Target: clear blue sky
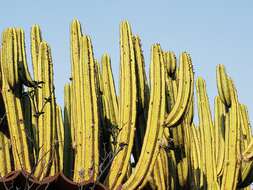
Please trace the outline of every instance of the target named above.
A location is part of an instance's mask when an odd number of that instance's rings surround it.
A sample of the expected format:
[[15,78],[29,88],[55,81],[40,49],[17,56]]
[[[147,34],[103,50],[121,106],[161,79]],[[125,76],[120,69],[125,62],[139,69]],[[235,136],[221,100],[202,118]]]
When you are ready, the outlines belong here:
[[91,36],[93,44],[95,56],[100,59],[103,52],[108,52],[111,56],[114,75],[117,85],[119,76],[119,24],[121,20],[125,19],[129,20],[132,25],[133,32],[140,35],[142,41],[146,63],[147,69],[150,61],[150,46],[154,43],[159,42],[163,49],[175,51],[177,55],[183,51],[187,51],[191,54],[195,70],[196,76],[201,76],[206,80],[209,97],[212,104],[214,96],[217,94],[215,75],[215,66],[220,63],[225,65],[229,74],[234,79],[239,95],[240,101],[248,105],[251,120],[253,120],[253,90],[252,86],[253,80],[253,1],[235,0],[229,0],[225,1],[219,0],[206,1],[202,0],[197,1],[191,0],[186,1],[154,0],[74,0],[13,0],[7,1],[2,0],[0,7],[0,30],[10,26],[18,26],[24,28],[26,32],[27,50],[29,52],[29,39],[30,27],[35,23],[40,25],[42,29],[44,39],[51,45],[53,57],[57,100],[63,106],[63,86],[70,76],[69,26],[72,19],[77,17],[81,22],[83,27],[83,31]]

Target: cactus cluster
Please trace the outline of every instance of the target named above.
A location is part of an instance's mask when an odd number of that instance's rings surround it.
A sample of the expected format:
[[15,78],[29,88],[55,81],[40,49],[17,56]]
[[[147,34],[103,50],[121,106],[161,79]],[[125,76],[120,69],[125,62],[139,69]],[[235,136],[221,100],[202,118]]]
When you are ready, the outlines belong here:
[[[160,44],[154,44],[151,48],[151,58],[149,80],[147,78],[140,38],[132,33],[131,27],[127,21],[123,21],[120,26],[120,88],[117,96],[112,72],[110,56],[105,52],[100,61],[94,57],[92,42],[90,37],[82,32],[81,26],[78,20],[73,20],[70,30],[71,44],[71,78],[64,88],[64,113],[56,102],[51,51],[50,47],[42,38],[40,27],[35,24],[31,30],[31,52],[33,76],[29,73],[26,55],[24,30],[17,28],[9,28],[3,31],[1,40],[0,53],[0,170],[1,179],[9,175],[13,171],[21,171],[27,173],[29,177],[42,181],[60,173],[77,185],[95,189],[96,184],[101,184],[100,188],[113,190],[152,189],[166,190],[175,189],[220,189],[224,190],[241,189],[248,189],[253,179],[253,140],[246,106],[239,102],[237,92],[233,82],[226,72],[223,65],[217,65],[217,85],[218,93],[214,101],[214,117],[212,117],[211,109],[206,89],[205,81],[200,77],[194,81],[193,65],[189,53],[182,52],[178,60],[173,52],[162,49]],[[194,112],[194,85],[196,86],[198,118],[198,124],[193,122]]]

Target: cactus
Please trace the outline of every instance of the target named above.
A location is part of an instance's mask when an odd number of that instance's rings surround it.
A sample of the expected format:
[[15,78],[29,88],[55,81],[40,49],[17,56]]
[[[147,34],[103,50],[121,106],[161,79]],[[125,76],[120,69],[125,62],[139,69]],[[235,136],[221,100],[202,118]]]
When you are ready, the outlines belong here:
[[[81,61],[81,63],[84,67],[83,69],[84,81],[83,85],[84,99],[84,108],[85,118],[84,122],[85,128],[84,139],[84,147],[85,151],[84,162],[84,180],[88,180],[93,177],[95,181],[98,175],[99,160],[98,139],[100,121],[99,120],[99,113],[97,96],[97,89],[96,84],[97,86],[95,75],[95,62],[93,56],[92,47],[90,38],[86,36],[82,38],[82,46],[83,48],[81,52],[81,58],[84,62]],[[89,90],[84,90],[85,87]]]
[[37,99],[38,111],[36,117],[38,117],[38,121],[39,141],[38,146],[39,144],[39,151],[37,165],[34,175],[39,178],[44,178],[50,170],[50,166],[52,165],[54,154],[51,150],[55,149],[54,135],[54,131],[56,127],[56,123],[55,116],[56,118],[55,110],[56,106],[55,105],[54,91],[52,75],[52,71],[51,66],[52,68],[51,50],[46,42],[42,41],[39,48],[38,65],[38,81],[42,81],[42,87],[38,89]]
[[7,136],[1,130],[0,133],[0,177],[4,177],[5,176],[10,172],[11,172],[12,167],[11,169],[10,151],[10,144]]
[[64,86],[64,148],[63,159],[64,161],[63,172],[67,177],[71,177],[73,166],[72,164],[74,159],[73,147],[74,137],[74,132],[73,127],[71,127],[71,85],[72,84],[68,83]]
[[[60,105],[56,103],[53,67],[50,46],[43,40],[39,25],[33,25],[31,29],[31,52],[33,71],[33,78],[29,73],[26,55],[24,31],[20,28],[7,28],[2,34],[0,52],[0,188],[5,179],[14,179],[14,185],[21,183],[25,176],[26,184],[39,182],[40,186],[48,182],[49,188],[58,188],[57,184],[63,180],[74,187],[96,189],[97,185],[102,183],[109,189],[224,189],[249,189],[249,185],[253,182],[253,141],[247,106],[240,102],[234,83],[226,71],[224,65],[217,65],[216,74],[218,95],[214,98],[214,118],[212,118],[211,109],[204,79],[200,77],[196,80],[197,105],[199,124],[194,123],[194,75],[192,61],[190,55],[184,51],[180,56],[178,65],[176,55],[171,51],[164,51],[159,44],[154,44],[151,49],[151,59],[149,81],[146,76],[144,58],[142,50],[140,37],[133,35],[130,25],[127,21],[123,21],[120,26],[120,85],[119,96],[117,96],[111,62],[109,54],[105,53],[99,63],[94,55],[91,37],[82,33],[81,24],[75,18],[71,24],[70,34],[71,40],[71,74],[70,81],[64,86],[64,119]],[[21,173],[15,174],[19,169]]]
[[108,134],[109,129],[111,129],[110,134],[110,139],[111,145],[110,149],[114,151],[115,151],[116,146],[115,148],[116,139],[118,131],[117,129],[118,121],[118,99],[117,99],[115,87],[111,67],[111,62],[110,58],[108,54],[104,54],[102,57],[102,62],[101,60],[102,66],[102,74],[101,79],[103,95],[104,109],[106,127],[106,131]]
[[31,166],[27,140],[26,132],[22,110],[21,100],[23,88],[22,83],[19,79],[20,79],[20,75],[25,75],[25,73],[18,73],[18,65],[22,65],[26,63],[22,62],[19,62],[18,58],[21,57],[20,53],[20,49],[18,49],[18,45],[17,36],[17,30],[14,28],[9,28],[3,32],[2,38],[1,59],[2,86],[2,92],[7,118],[10,134],[14,164],[15,169],[18,170],[23,169],[29,172],[31,171]]
[[229,87],[229,91],[231,99],[231,107],[226,117],[228,118],[227,121],[225,139],[225,163],[223,176],[222,183],[222,188],[227,189],[236,189],[237,185],[237,179],[239,171],[239,165],[240,165],[238,158],[240,152],[239,141],[239,136],[240,116],[239,112],[240,110],[236,91],[233,83],[230,79],[228,82]]
[[149,93],[149,89],[145,72],[145,68],[144,61],[143,53],[141,47],[141,42],[139,37],[134,35],[133,39],[134,49],[135,54],[136,70],[137,74],[136,77],[137,97],[137,113],[141,113],[137,115],[136,122],[136,128],[133,151],[133,155],[135,160],[135,164],[138,161],[140,154],[145,132],[148,110]]
[[228,76],[227,76],[224,65],[218,65],[216,70],[217,80],[217,86],[219,95],[223,103],[228,107],[230,107],[231,103],[231,97],[230,97]]
[[213,125],[210,110],[208,98],[206,93],[206,89],[204,80],[202,78],[198,78],[196,82],[197,91],[198,97],[198,103],[199,119],[200,135],[202,136],[201,140],[202,152],[202,158],[204,165],[203,172],[204,170],[204,175],[206,175],[207,181],[207,188],[217,188],[218,184],[216,179],[217,173],[215,165],[215,157],[214,150],[215,150],[213,146],[212,139],[214,139],[213,132]]
[[224,142],[225,136],[225,116],[226,112],[225,111],[225,107],[221,100],[219,96],[216,96],[215,99],[215,107],[214,124],[215,136],[214,134],[215,140],[215,154],[216,166],[217,176],[221,176],[222,175],[224,160],[224,154],[225,146]]
[[58,160],[57,161],[59,166],[58,171],[63,171],[63,166],[64,146],[64,128],[63,124],[62,111],[60,106],[58,105],[56,105],[56,128],[57,142],[58,149],[56,155],[60,157],[56,159]]
[[119,133],[117,139],[116,151],[116,155],[112,163],[107,180],[108,187],[114,189],[120,186],[126,174],[127,170],[128,163],[130,159],[131,150],[133,145],[135,128],[136,116],[136,98],[137,94],[136,89],[136,69],[132,37],[131,28],[127,22],[121,22],[120,32],[121,66],[120,76],[121,80],[120,87],[119,110],[119,119],[118,123]]
[[133,189],[137,187],[142,183],[146,184],[147,178],[151,173],[155,163],[156,158],[159,152],[159,141],[161,141],[163,132],[163,125],[165,109],[165,85],[164,64],[161,49],[159,45],[154,45],[152,48],[152,53],[150,73],[151,88],[150,97],[148,117],[147,126],[143,144],[143,147],[141,151],[140,157],[138,161],[136,166],[135,171],[123,185],[123,189]]

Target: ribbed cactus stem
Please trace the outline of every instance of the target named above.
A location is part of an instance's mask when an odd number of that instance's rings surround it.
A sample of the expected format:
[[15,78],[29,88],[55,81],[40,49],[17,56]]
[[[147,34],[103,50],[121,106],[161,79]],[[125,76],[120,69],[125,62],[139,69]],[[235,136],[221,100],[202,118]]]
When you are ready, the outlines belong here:
[[247,106],[243,104],[240,104],[240,109],[241,131],[242,129],[241,139],[244,141],[240,143],[243,144],[243,148],[242,151],[247,147],[251,140],[251,129],[248,113]]
[[201,188],[200,179],[202,174],[201,170],[200,151],[200,145],[199,140],[197,136],[197,131],[193,123],[190,127],[190,136],[193,137],[191,142],[191,167],[194,183],[194,187],[195,189],[199,189]]
[[180,79],[178,83],[178,90],[177,97],[175,101],[175,104],[171,111],[167,116],[164,124],[168,127],[170,127],[176,124],[182,117],[185,112],[186,109],[190,98],[192,94],[193,82],[193,70],[191,61],[187,53],[182,53],[180,57],[180,63],[178,71],[178,78]]
[[71,169],[72,171],[73,167],[72,165],[74,157],[73,153],[73,149],[72,144],[74,140],[74,133],[73,126],[71,126],[71,121],[72,117],[71,116],[71,85],[70,83],[66,83],[64,87],[64,153],[63,157],[64,161],[63,172],[67,177],[70,177],[72,174]]
[[83,138],[85,152],[84,157],[84,180],[89,180],[91,179],[96,180],[99,170],[99,152],[98,147],[99,149],[98,141],[99,127],[100,123],[99,119],[98,98],[97,100],[98,95],[96,79],[95,72],[95,63],[91,41],[87,35],[82,38],[82,46],[83,48],[81,52],[81,62],[83,65],[83,70],[84,78],[83,89],[89,89],[84,91],[84,128],[85,126],[84,140]]
[[17,34],[15,28],[10,28],[3,32],[2,41],[3,39],[2,46],[1,66],[2,74],[2,91],[6,112],[11,139],[12,150],[13,154],[15,169],[19,170],[23,169],[29,172],[31,171],[31,162],[30,164],[28,145],[23,115],[22,110],[21,100],[22,92],[22,85],[19,80],[18,65],[18,55]]
[[36,170],[35,169],[34,175],[40,179],[45,177],[50,170],[50,166],[52,165],[52,161],[54,156],[54,144],[53,131],[56,126],[55,119],[53,119],[55,111],[54,112],[55,107],[54,90],[51,83],[53,82],[52,75],[52,68],[51,52],[49,47],[46,42],[41,42],[39,50],[38,65],[38,81],[43,81],[42,87],[38,89],[38,98],[37,96],[38,104],[38,111],[37,115],[38,119],[39,139],[39,152]]
[[111,60],[108,54],[104,54],[102,57],[102,73],[103,91],[104,95],[106,96],[109,102],[108,101],[112,114],[111,112],[112,116],[111,121],[113,125],[117,125],[118,119],[118,102],[116,94],[115,86],[114,82],[113,75],[111,67]]
[[102,71],[101,82],[103,94],[104,109],[105,121],[107,129],[106,128],[107,134],[109,129],[110,131],[110,135],[111,147],[115,152],[115,143],[118,131],[117,129],[118,121],[118,101],[116,93],[112,70],[111,67],[111,60],[108,54],[104,54],[102,57]]
[[230,107],[231,103],[231,96],[229,90],[229,86],[228,77],[225,68],[225,66],[221,64],[220,64],[218,65],[217,66],[216,71],[217,87],[219,95],[222,101],[225,105],[226,107]]
[[253,152],[253,140],[251,139],[250,143],[248,145],[242,153],[242,161],[241,170],[239,178],[240,180],[237,187],[242,188],[243,188],[250,185],[252,183],[253,177],[253,164],[252,160]]
[[137,112],[141,114],[137,115],[136,125],[135,140],[133,149],[133,153],[135,161],[135,163],[137,162],[140,155],[142,145],[145,133],[147,118],[148,109],[149,95],[149,89],[146,75],[145,71],[144,58],[141,46],[141,42],[139,37],[134,35],[133,40],[134,47],[136,66],[136,73],[137,73],[136,77],[137,97]]
[[17,30],[16,28],[17,42],[17,48],[18,58],[17,56],[18,64],[18,73],[20,81],[20,82],[29,87],[33,87],[35,86],[35,82],[32,78],[28,69],[26,54],[25,43],[25,39],[24,30],[19,28]]
[[223,171],[224,163],[224,157],[225,147],[224,143],[225,139],[225,116],[226,112],[225,110],[225,106],[222,102],[219,96],[217,96],[216,95],[214,105],[215,103],[214,110],[215,114],[214,115],[214,120],[215,140],[214,138],[215,144],[215,156],[217,171],[217,176],[221,176]]
[[108,175],[106,183],[110,189],[116,189],[121,185],[126,174],[129,161],[134,140],[135,131],[136,115],[136,98],[137,93],[136,84],[136,73],[134,51],[133,46],[132,35],[130,25],[126,22],[122,22],[120,29],[120,58],[121,64],[120,79],[121,77],[120,86],[119,113],[118,127],[120,131],[117,138],[116,153],[115,157],[113,161]]
[[153,171],[154,178],[157,188],[157,189],[162,190],[166,190],[165,177],[163,172],[162,161],[160,155],[161,154],[158,154],[156,163],[155,164]]
[[83,145],[82,140],[84,136],[82,126],[83,128],[83,116],[84,112],[82,109],[84,106],[84,102],[81,102],[83,95],[82,87],[81,83],[82,71],[80,58],[81,50],[81,39],[82,35],[81,26],[78,20],[74,19],[71,25],[71,77],[72,83],[71,88],[72,86],[71,107],[71,115],[73,116],[71,120],[71,127],[73,127],[75,132],[74,136],[75,140],[73,143],[73,146],[75,150],[75,154],[74,175],[74,181],[82,181],[83,175],[83,169],[82,169],[84,164],[83,155],[84,146]]
[[1,130],[0,133],[0,176],[1,178],[5,176],[10,172],[11,172],[11,167],[10,150],[10,143],[6,135]]
[[57,126],[56,132],[57,144],[58,150],[56,150],[57,152],[57,161],[59,165],[58,171],[63,171],[63,167],[64,159],[63,157],[64,153],[64,128],[62,115],[62,111],[60,106],[58,104],[56,107],[56,128]]
[[149,107],[147,126],[140,157],[138,161],[134,171],[127,181],[123,185],[123,189],[134,189],[141,184],[145,185],[148,181],[148,177],[151,173],[153,169],[158,153],[159,153],[160,143],[162,139],[163,131],[164,126],[163,125],[165,110],[165,75],[164,64],[161,49],[159,45],[155,45],[152,47],[151,58],[150,79],[151,83],[151,87]]
[[204,173],[206,176],[208,188],[212,187],[213,188],[218,185],[217,182],[217,172],[215,162],[215,156],[214,149],[212,141],[213,137],[213,131],[214,129],[212,121],[210,109],[209,102],[206,91],[205,81],[201,78],[199,77],[196,82],[197,93],[198,97],[198,101],[199,121],[199,125],[202,138],[203,136],[201,143],[203,155],[202,159],[205,167],[204,168]]
[[240,145],[239,147],[240,139],[239,131],[240,125],[240,109],[236,90],[233,83],[231,79],[229,79],[228,82],[229,92],[231,100],[231,106],[228,113],[226,115],[227,119],[225,128],[226,132],[225,137],[225,163],[223,176],[222,181],[222,189],[236,189],[237,187],[237,177],[238,177],[240,162],[239,164]]
[[42,41],[42,36],[41,31],[39,25],[33,25],[31,29],[31,33],[30,37],[31,43],[31,53],[34,76],[34,80],[37,81],[38,81],[38,66],[39,52],[40,44]]
[[173,77],[176,71],[177,61],[176,62],[176,57],[174,53],[175,52],[169,51],[168,52],[164,52],[164,56],[166,68],[167,74],[171,77]]

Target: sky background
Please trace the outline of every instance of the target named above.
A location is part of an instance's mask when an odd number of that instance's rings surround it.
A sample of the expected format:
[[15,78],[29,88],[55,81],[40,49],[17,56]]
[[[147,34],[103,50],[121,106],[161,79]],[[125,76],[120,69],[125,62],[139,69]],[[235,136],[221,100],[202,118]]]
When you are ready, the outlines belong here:
[[145,58],[146,70],[148,71],[150,60],[150,48],[152,44],[159,42],[164,50],[173,50],[178,56],[182,51],[186,51],[190,53],[192,58],[196,77],[201,76],[206,80],[208,93],[212,106],[214,97],[217,94],[215,72],[216,65],[221,63],[225,65],[228,72],[235,82],[238,92],[240,102],[248,106],[251,122],[253,119],[253,59],[253,0],[226,0],[199,1],[193,0],[184,1],[176,0],[172,1],[168,0],[64,0],[13,0],[7,1],[1,0],[0,7],[0,31],[7,27],[22,27],[26,33],[26,44],[29,63],[31,65],[30,50],[30,29],[33,24],[40,24],[42,31],[43,39],[47,41],[51,46],[54,65],[54,75],[56,90],[57,102],[63,106],[63,88],[65,83],[69,81],[70,73],[70,38],[69,30],[70,24],[73,18],[78,18],[82,24],[83,31],[91,36],[93,44],[95,57],[100,60],[103,53],[106,52],[111,55],[113,71],[116,85],[118,89],[119,67],[119,23],[123,20],[128,20],[131,24],[133,33],[139,35],[141,39]]

